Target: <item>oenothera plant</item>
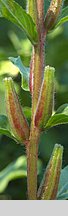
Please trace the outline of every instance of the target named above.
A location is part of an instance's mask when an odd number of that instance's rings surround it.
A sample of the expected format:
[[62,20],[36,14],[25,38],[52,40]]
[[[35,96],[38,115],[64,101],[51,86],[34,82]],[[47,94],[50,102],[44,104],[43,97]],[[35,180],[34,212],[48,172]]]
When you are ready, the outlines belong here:
[[66,198],[68,198],[68,192],[67,194],[68,186],[68,182],[65,180],[62,187],[60,185],[60,192],[58,192],[58,188],[60,176],[63,172],[61,172],[62,164],[63,146],[56,144],[49,162],[44,174],[44,176],[37,192],[37,170],[38,150],[38,146],[41,132],[48,130],[51,127],[62,124],[68,123],[68,104],[62,105],[55,113],[54,108],[54,103],[55,81],[55,68],[48,65],[46,67],[45,47],[46,37],[48,33],[51,29],[55,28],[68,20],[68,7],[62,8],[63,4],[63,0],[51,0],[50,5],[48,9],[46,15],[44,9],[44,2],[46,6],[47,0],[27,0],[27,7],[26,11],[18,4],[13,0],[0,0],[0,17],[4,17],[11,21],[24,31],[31,42],[33,47],[33,49],[30,64],[30,68],[26,68],[22,63],[20,57],[16,58],[9,58],[15,65],[19,67],[21,73],[22,79],[22,87],[25,89],[30,90],[32,101],[32,110],[31,123],[30,128],[26,118],[20,104],[14,85],[12,78],[5,78],[4,82],[5,82],[5,95],[6,100],[7,116],[10,124],[11,132],[10,132],[4,128],[0,128],[0,133],[5,134],[14,139],[19,143],[23,144],[26,148],[27,160],[27,179],[28,199],[36,200],[37,199],[47,200],[56,199],[58,197],[63,199],[62,194],[66,192]]

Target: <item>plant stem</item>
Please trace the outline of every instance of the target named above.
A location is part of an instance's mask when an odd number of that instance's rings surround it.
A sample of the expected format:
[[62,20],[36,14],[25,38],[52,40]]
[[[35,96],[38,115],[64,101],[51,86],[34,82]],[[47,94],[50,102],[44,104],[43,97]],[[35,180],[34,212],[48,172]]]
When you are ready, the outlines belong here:
[[[41,86],[43,78],[44,72],[44,61],[45,57],[44,53],[45,49],[44,50],[45,44],[44,31],[43,24],[42,13],[40,14],[42,15],[37,14],[35,15],[39,15],[38,16],[36,20],[36,24],[38,32],[38,42],[37,46],[34,47],[34,58],[33,65],[32,67],[34,68],[33,75],[33,87],[32,104],[32,117],[31,124],[30,137],[29,142],[27,148],[27,175],[28,193],[28,198],[31,200],[36,200],[37,198],[37,168],[38,150],[38,145],[39,141],[40,133],[39,129],[35,127],[34,122],[34,117],[38,100]],[[36,8],[36,10],[38,13],[39,3],[37,3],[37,0],[34,0],[35,4],[35,6],[38,6],[38,8]],[[42,6],[43,2],[43,0],[41,4]],[[40,3],[40,0],[39,1]]]
[[42,0],[37,0],[37,5],[38,11],[38,15],[41,26],[42,28],[42,24],[44,23],[44,0],[40,1]]
[[43,74],[44,64],[41,63],[44,63],[44,45],[42,50],[41,48],[41,44],[40,47],[36,47],[34,53],[34,82],[33,89],[32,106],[32,117],[30,137],[29,144],[27,148],[28,165],[28,195],[29,199],[36,200],[37,196],[36,197],[37,189],[37,166],[38,150],[38,144],[39,140],[40,132],[36,127],[35,129],[34,120],[34,115],[36,108],[38,100],[40,89],[43,77]]
[[28,185],[28,196],[29,200],[36,200],[37,198],[37,166],[38,150],[38,146],[39,132],[36,128],[32,128],[31,134],[30,135],[30,139],[27,150],[27,154],[28,158],[27,156],[28,166],[28,183],[27,181]]

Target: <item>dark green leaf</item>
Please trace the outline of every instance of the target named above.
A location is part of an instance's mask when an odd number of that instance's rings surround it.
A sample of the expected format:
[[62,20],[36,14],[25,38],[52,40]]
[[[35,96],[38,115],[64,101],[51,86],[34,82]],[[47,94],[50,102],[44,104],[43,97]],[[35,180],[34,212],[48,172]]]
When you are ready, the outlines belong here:
[[[27,160],[25,156],[21,156],[14,162],[13,162],[9,165],[2,171],[0,173],[0,193],[2,193],[6,188],[9,182],[10,181],[17,178],[27,177]],[[42,164],[40,160],[38,162],[38,176],[40,173],[42,168]]]
[[68,122],[68,104],[65,104],[61,106],[56,112],[52,117],[51,115],[51,117],[47,123],[46,126],[47,129],[53,127],[57,125],[63,124],[67,124]]
[[23,110],[24,114],[29,121],[31,118],[31,108],[29,107],[23,107]]
[[68,104],[67,103],[62,105],[57,109],[56,114],[62,113],[68,115]]
[[4,135],[9,137],[17,142],[17,140],[16,139],[10,131],[9,127],[8,118],[4,115],[0,115],[0,135]]
[[58,190],[57,199],[61,199],[64,200],[68,199],[68,166],[66,166],[63,170],[62,168],[60,179],[59,186]]
[[7,127],[8,123],[8,119],[7,118],[5,115],[0,115],[0,127],[4,127],[3,128]]
[[29,76],[30,68],[24,66],[21,60],[20,56],[16,58],[10,57],[9,59],[12,63],[18,67],[20,71],[22,80],[21,85],[21,86],[25,91],[29,91]]
[[24,30],[24,31],[29,39],[30,39],[33,44],[36,44],[37,42],[37,36],[38,38],[37,34],[36,27],[32,19],[29,14],[27,14],[25,10],[17,3],[13,0],[9,1],[11,0],[0,0],[0,17],[4,17],[15,24],[23,30]]
[[45,1],[47,0],[44,0],[44,6],[45,16],[46,14],[48,9],[50,5],[51,0]]
[[66,7],[63,9],[62,10],[62,11],[61,15],[60,15],[57,23],[55,27],[56,27],[63,24],[64,23],[68,21],[68,6]]
[[10,131],[8,129],[0,128],[0,135],[4,135],[7,136],[12,139],[18,143],[18,142],[14,136],[13,136],[11,132],[10,134]]

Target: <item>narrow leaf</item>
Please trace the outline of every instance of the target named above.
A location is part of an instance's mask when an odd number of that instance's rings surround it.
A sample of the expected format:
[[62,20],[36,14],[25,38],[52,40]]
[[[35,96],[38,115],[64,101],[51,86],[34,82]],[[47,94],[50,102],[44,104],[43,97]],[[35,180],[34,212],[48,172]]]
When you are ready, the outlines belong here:
[[68,103],[62,105],[57,109],[56,114],[62,113],[66,115],[68,115]]
[[56,114],[51,117],[46,125],[46,129],[48,129],[55,126],[63,124],[68,124],[68,116],[63,114]]
[[58,190],[57,199],[61,199],[64,200],[68,199],[68,166],[67,166],[63,169],[62,169],[60,177],[59,187]]
[[48,121],[45,128],[47,129],[61,124],[67,124],[68,122],[68,104],[65,104],[61,106],[56,112],[52,117],[51,115],[51,117]]
[[33,44],[36,44],[37,42],[37,36],[38,38],[37,34],[36,27],[32,19],[29,14],[27,14],[25,10],[17,3],[13,0],[9,1],[11,0],[0,0],[0,17],[4,17],[15,24],[19,27],[22,28],[20,29],[25,31],[23,32],[25,32],[27,36]]
[[22,62],[20,56],[16,57],[18,58],[10,57],[9,58],[9,59],[14,65],[18,67],[21,75],[21,86],[25,91],[29,91],[29,76],[30,68],[29,67],[25,67]]
[[63,9],[62,10],[61,16],[59,16],[59,18],[55,27],[59,27],[57,26],[64,24],[62,23],[68,22],[68,6]]
[[8,124],[8,120],[6,116],[4,115],[0,115],[0,128],[3,128],[1,127],[6,128],[7,128]]
[[[8,165],[4,170],[0,172],[0,193],[4,193],[3,192],[6,188],[7,187],[9,182],[15,179],[20,178],[27,177],[27,160],[25,156],[20,156],[17,160]],[[41,172],[42,168],[42,164],[40,160],[38,160],[38,176]]]
[[0,135],[3,135],[7,136],[17,142],[17,140],[16,139],[10,131],[9,126],[8,118],[4,115],[0,115]]
[[13,135],[8,129],[0,128],[0,135],[4,135],[12,139],[16,142],[18,143],[18,140],[15,139],[17,138],[13,136]]

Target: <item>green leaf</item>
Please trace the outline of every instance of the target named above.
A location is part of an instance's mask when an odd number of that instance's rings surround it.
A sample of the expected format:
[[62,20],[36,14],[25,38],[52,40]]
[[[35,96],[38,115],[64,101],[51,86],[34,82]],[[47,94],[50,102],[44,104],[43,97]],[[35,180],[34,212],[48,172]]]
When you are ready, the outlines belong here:
[[0,17],[3,17],[7,19],[17,25],[17,26],[21,28],[21,30],[25,30],[23,31],[25,32],[27,36],[34,45],[35,43],[36,45],[38,36],[37,34],[36,27],[32,19],[29,14],[27,14],[25,10],[17,3],[13,0],[9,1],[11,0],[0,0]]
[[56,112],[52,117],[51,115],[51,117],[47,123],[46,125],[46,129],[56,126],[62,124],[67,124],[68,122],[68,104],[65,104],[61,106]]
[[7,136],[17,142],[18,142],[11,132],[10,131],[9,127],[8,118],[4,115],[0,115],[0,135],[3,135]]
[[7,118],[5,115],[0,115],[0,127],[4,127],[3,128],[7,127],[8,123],[8,119]]
[[8,129],[0,128],[0,135],[3,135],[7,136],[12,139],[16,142],[18,143],[18,142],[14,136],[13,136],[11,132],[10,134],[10,131]]
[[[0,193],[2,193],[6,188],[9,182],[13,180],[18,178],[27,177],[27,160],[25,156],[21,156],[14,162],[13,162],[9,165],[2,171],[0,173]],[[38,160],[38,175],[39,175],[42,169],[42,164],[40,160]]]
[[68,115],[68,103],[62,105],[57,109],[56,114],[62,113]]
[[23,107],[23,110],[24,114],[29,121],[31,118],[31,108],[29,107]]
[[63,24],[64,23],[68,21],[68,6],[66,7],[63,9],[62,8],[62,12],[58,19],[57,23],[55,27],[59,27],[58,26]]
[[51,0],[45,1],[47,0],[44,0],[44,6],[45,16],[46,14],[51,2]]
[[64,200],[68,199],[68,166],[67,166],[63,169],[62,169],[60,177],[59,187],[58,190],[57,199],[62,200],[60,199]]
[[25,67],[22,62],[20,56],[16,57],[18,58],[10,57],[9,58],[9,59],[13,64],[19,68],[21,75],[22,81],[21,82],[21,86],[25,91],[29,91],[29,76],[30,68],[29,67]]

